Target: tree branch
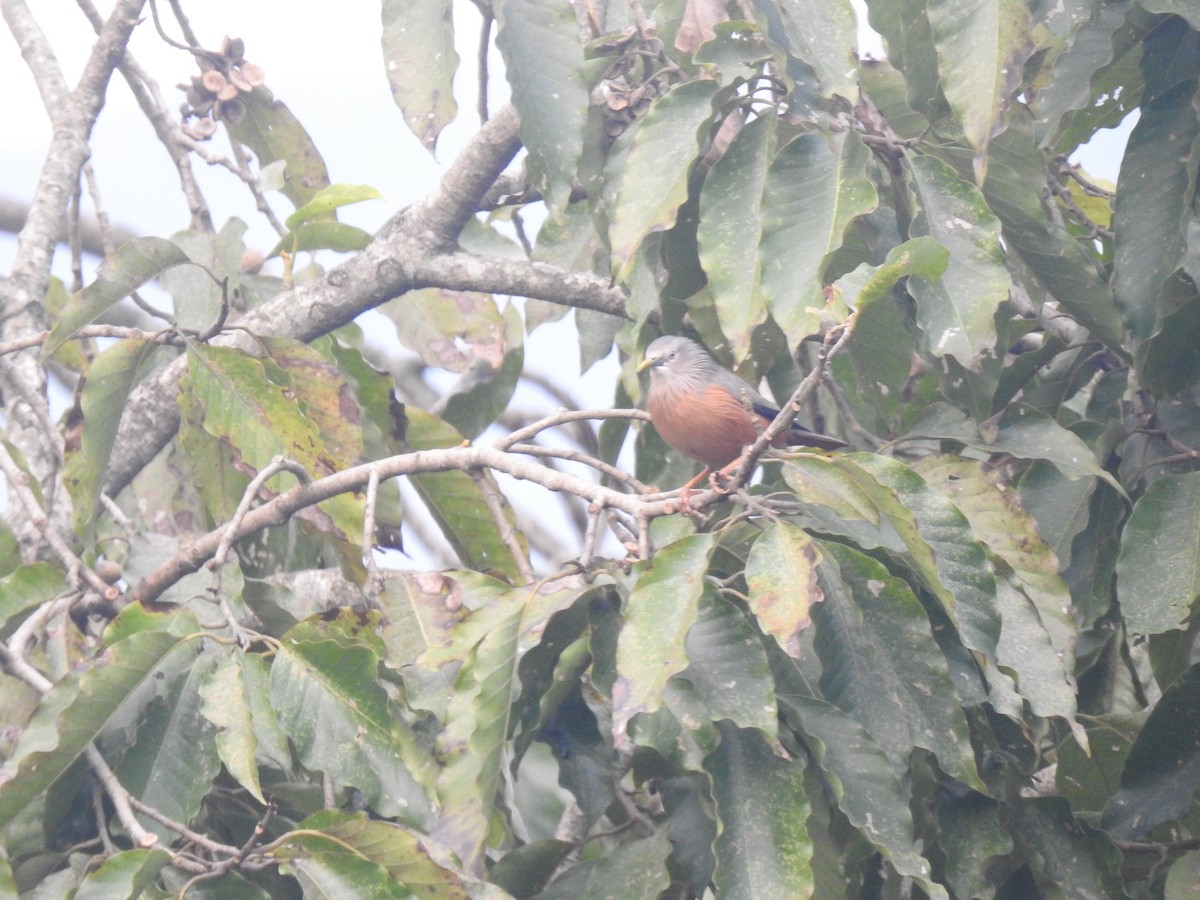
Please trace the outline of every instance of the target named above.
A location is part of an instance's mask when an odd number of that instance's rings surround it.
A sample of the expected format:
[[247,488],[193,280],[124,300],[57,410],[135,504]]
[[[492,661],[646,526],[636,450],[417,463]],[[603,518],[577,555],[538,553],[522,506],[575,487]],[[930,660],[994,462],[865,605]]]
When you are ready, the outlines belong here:
[[[0,279],[0,341],[45,329],[47,320],[42,302],[48,287],[54,250],[64,229],[68,204],[78,186],[80,171],[90,154],[88,140],[103,102],[112,71],[121,59],[144,0],[119,0],[97,38],[77,87],[68,93],[54,53],[23,0],[0,0],[0,10],[37,82],[54,127],[52,138],[30,209],[18,236],[16,258],[10,275]],[[51,449],[53,442],[43,433],[41,423],[50,417],[46,397],[46,371],[35,353],[27,351],[15,355],[11,375],[23,381],[22,389],[14,395],[5,392],[4,407],[10,438],[25,456],[30,470],[43,486],[44,496],[66,497],[50,483],[59,474]],[[38,537],[32,522],[18,518],[14,523],[25,557],[30,558]],[[52,528],[69,520],[68,503],[59,503],[48,511]],[[35,411],[26,398],[33,398]]]
[[[510,106],[495,115],[464,150],[430,196],[392,218],[369,247],[311,283],[281,294],[246,315],[237,323],[243,331],[310,341],[347,323],[365,311],[416,288],[431,286],[519,295],[624,316],[624,293],[602,277],[543,264],[477,256],[456,250],[457,236],[479,203],[519,147],[517,114]],[[173,436],[178,426],[177,384],[187,361],[179,359],[132,394],[121,423],[110,466],[106,492],[114,497]],[[250,347],[243,335],[233,334],[219,337],[214,343]]]
[[[466,446],[417,451],[366,463],[290,489],[247,513],[236,527],[223,525],[193,542],[134,586],[125,596],[128,602],[146,602],[156,598],[182,578],[196,571],[217,553],[223,541],[238,541],[263,529],[284,524],[297,512],[343,493],[364,490],[376,471],[379,479],[453,470],[466,471],[489,469],[540,485],[552,492],[573,494],[587,500],[590,504],[623,512],[636,521],[648,523],[651,519],[674,512],[675,503],[670,494],[636,495],[616,490],[571,474],[548,468],[535,460],[491,446]],[[715,490],[698,493],[692,501],[693,508],[699,509],[721,498]],[[644,416],[639,410],[617,411],[631,418]],[[649,544],[644,544],[643,555],[648,554]],[[611,411],[599,411],[602,418]]]

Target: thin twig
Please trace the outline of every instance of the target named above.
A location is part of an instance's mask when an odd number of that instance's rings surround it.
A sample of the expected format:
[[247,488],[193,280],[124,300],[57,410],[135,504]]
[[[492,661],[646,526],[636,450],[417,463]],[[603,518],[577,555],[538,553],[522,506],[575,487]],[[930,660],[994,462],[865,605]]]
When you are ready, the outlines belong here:
[[107,818],[105,814],[103,803],[104,791],[99,781],[93,783],[92,798],[92,805],[97,831],[106,856],[113,856],[119,851],[112,839],[107,826]]
[[852,334],[856,315],[852,312],[846,321],[832,328],[827,332],[814,367],[801,381],[791,397],[774,420],[759,436],[753,445],[743,454],[742,461],[729,487],[734,490],[746,484],[758,460],[777,436],[789,428],[797,413],[824,378],[828,362],[842,350]]
[[369,599],[374,600],[382,588],[383,583],[373,549],[376,524],[376,508],[378,500],[379,477],[378,470],[372,467],[370,471],[366,494],[362,538],[362,556],[367,572],[367,582],[365,591]]
[[[85,749],[84,754],[90,767],[110,798],[119,819],[131,838],[138,847],[145,848],[152,847],[159,842],[158,836],[142,827],[133,812],[132,804],[137,802],[120,783],[116,776],[94,744],[89,743]],[[149,815],[148,808],[141,810]]]
[[[72,280],[70,290],[72,294],[82,289],[83,285],[82,256],[82,243],[80,222],[81,216],[81,188],[77,180],[67,208],[67,241],[70,253]],[[90,170],[90,164],[85,164],[84,171]]]
[[23,659],[16,656],[6,645],[0,644],[0,669],[12,676],[19,679],[42,693],[49,691],[54,684],[39,671]]
[[125,532],[127,537],[132,537],[136,527],[133,523],[114,500],[106,494],[100,493],[100,501],[116,524],[120,526]]
[[[82,327],[72,335],[73,340],[97,337],[151,341],[156,343],[176,345],[182,343],[182,338],[175,329],[166,329],[156,332],[148,332],[136,327],[102,324],[93,324]],[[48,330],[43,330],[0,343],[0,357],[41,345],[52,333]]]
[[621,483],[626,485],[633,491],[639,494],[652,494],[654,489],[644,484],[631,475],[611,465],[577,450],[521,443],[509,446],[508,451],[537,457],[561,459],[589,466]]
[[515,443],[527,441],[546,429],[568,422],[590,419],[624,418],[650,421],[649,414],[643,410],[635,409],[587,410],[575,410],[559,409],[554,413],[513,432],[497,441],[494,446],[502,450],[510,449]]
[[492,479],[479,469],[471,469],[468,473],[478,488],[499,531],[501,539],[508,548],[517,566],[524,583],[531,583],[535,577],[528,558],[528,552],[522,545],[518,534],[504,508],[505,502]]
[[237,537],[237,533],[259,491],[268,480],[283,471],[292,472],[303,485],[311,483],[311,477],[303,466],[296,462],[277,455],[253,478],[244,491],[234,514],[225,528],[221,541],[208,565],[209,569],[214,572],[214,585],[220,586],[220,572]]
[[480,11],[482,18],[477,53],[477,112],[481,125],[486,123],[489,119],[488,89],[489,77],[488,58],[491,40],[491,32],[494,16],[490,8],[485,9],[481,7]]
[[588,518],[582,548],[579,559],[580,566],[586,570],[590,565],[595,554],[598,542],[599,527],[604,515],[605,507],[600,503],[596,503],[589,506],[588,511]]
[[281,237],[287,233],[288,229],[278,218],[271,207],[265,196],[259,188],[257,180],[251,173],[249,159],[242,145],[230,133],[229,137],[231,150],[237,163],[243,181],[247,186],[253,197],[257,208]]
[[218,842],[188,828],[185,824],[171,819],[155,808],[146,804],[135,797],[129,796],[129,803],[133,809],[185,838],[189,841],[215,854],[237,856],[239,848]]
[[197,36],[191,27],[190,22],[183,10],[179,0],[169,0],[172,11],[187,41],[194,47],[200,47],[200,43]]
[[15,462],[4,445],[0,442],[0,469],[7,479],[10,498],[14,495],[23,508],[30,522],[57,557],[75,577],[82,577],[87,584],[107,599],[114,600],[119,596],[119,590],[105,581],[89,567],[85,565],[51,524],[29,485],[30,477]]
[[850,406],[840,385],[834,379],[827,379],[822,383],[833,399],[838,410],[839,416],[852,433],[873,449],[877,450],[884,446],[887,442],[868,431],[859,423]]

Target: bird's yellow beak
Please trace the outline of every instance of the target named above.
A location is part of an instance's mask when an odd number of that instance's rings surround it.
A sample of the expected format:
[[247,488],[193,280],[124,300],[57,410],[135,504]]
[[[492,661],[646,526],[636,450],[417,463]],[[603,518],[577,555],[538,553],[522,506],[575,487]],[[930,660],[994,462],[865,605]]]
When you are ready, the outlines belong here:
[[640,372],[659,363],[659,359],[647,357],[637,366],[637,371]]

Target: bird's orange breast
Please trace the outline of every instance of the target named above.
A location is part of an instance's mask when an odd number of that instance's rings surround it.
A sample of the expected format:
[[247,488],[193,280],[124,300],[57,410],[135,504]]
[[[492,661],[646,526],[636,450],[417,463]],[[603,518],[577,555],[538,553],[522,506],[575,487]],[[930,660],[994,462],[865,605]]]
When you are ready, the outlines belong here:
[[690,392],[661,388],[650,392],[646,405],[653,424],[663,439],[674,448],[714,469],[723,467],[737,458],[744,447],[754,442],[768,422],[746,406],[722,387],[714,385],[700,391]]

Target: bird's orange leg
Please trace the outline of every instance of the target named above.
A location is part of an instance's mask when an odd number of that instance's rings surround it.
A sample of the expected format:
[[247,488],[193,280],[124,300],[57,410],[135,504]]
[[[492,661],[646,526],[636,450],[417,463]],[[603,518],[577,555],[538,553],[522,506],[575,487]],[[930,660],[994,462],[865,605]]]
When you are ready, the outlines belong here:
[[714,490],[719,494],[726,494],[731,491],[722,483],[736,473],[743,462],[744,455],[738,457],[719,470],[711,473],[711,480]]
[[690,515],[692,511],[690,501],[690,495],[694,487],[702,481],[707,476],[711,475],[711,468],[705,467],[701,472],[682,487],[680,493],[680,511],[686,515]]

